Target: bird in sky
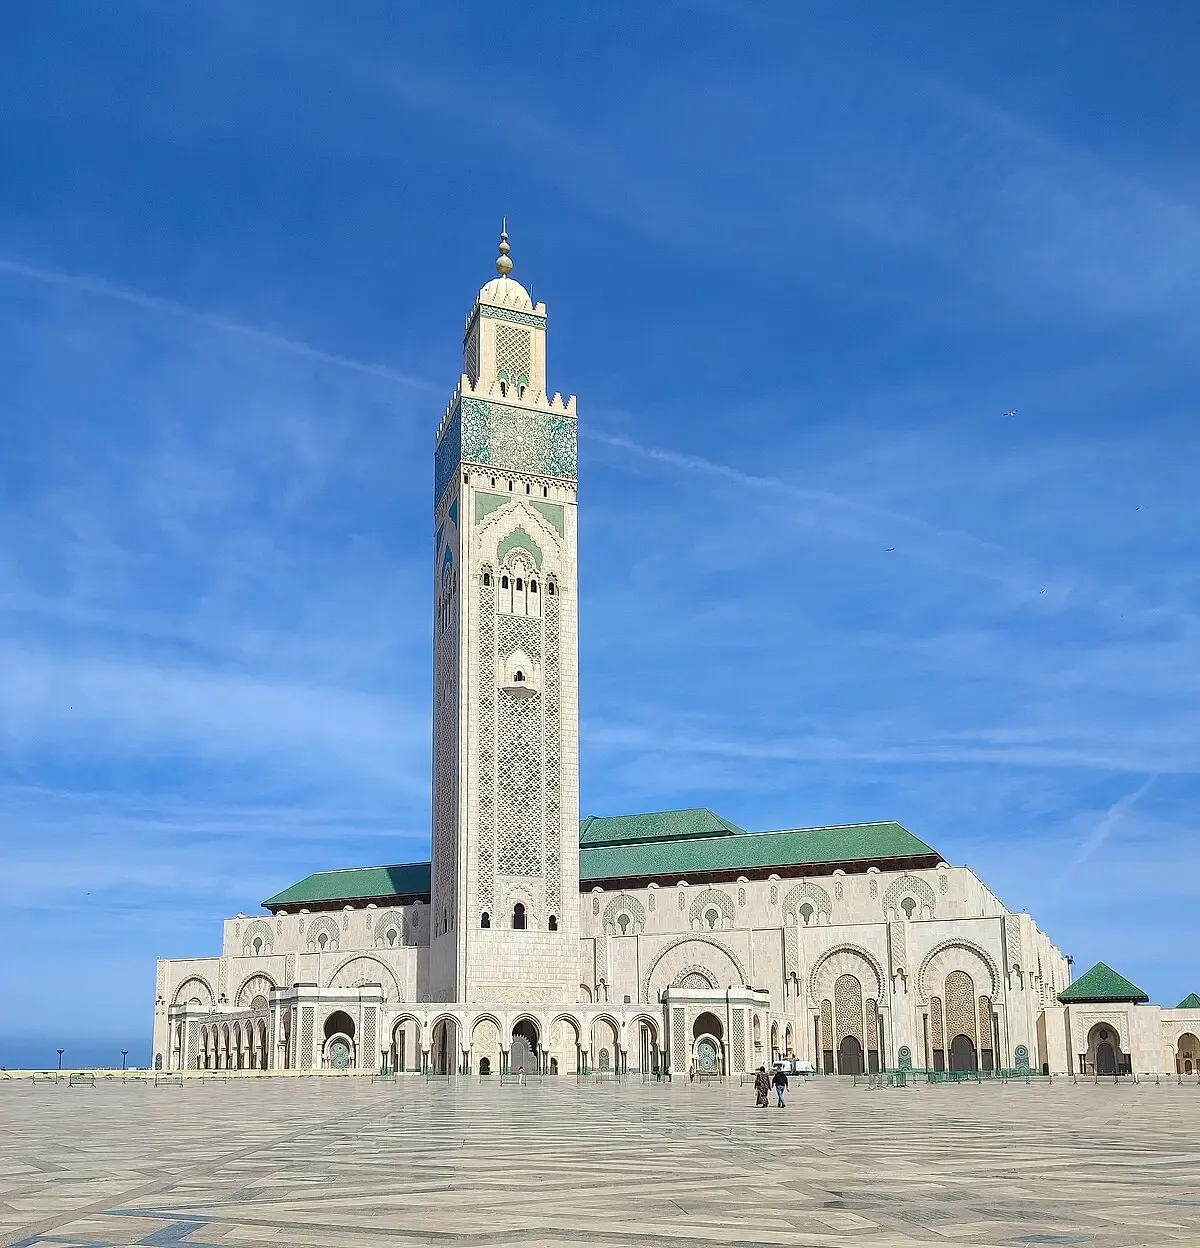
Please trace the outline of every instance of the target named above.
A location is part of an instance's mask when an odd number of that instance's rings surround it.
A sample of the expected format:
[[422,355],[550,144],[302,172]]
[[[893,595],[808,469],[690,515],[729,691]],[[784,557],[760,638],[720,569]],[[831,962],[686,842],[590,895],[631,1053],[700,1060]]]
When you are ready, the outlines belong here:
[[1017,416],[1017,412],[1014,408],[1014,410],[1009,410],[1004,413],[1004,416],[1009,418]]

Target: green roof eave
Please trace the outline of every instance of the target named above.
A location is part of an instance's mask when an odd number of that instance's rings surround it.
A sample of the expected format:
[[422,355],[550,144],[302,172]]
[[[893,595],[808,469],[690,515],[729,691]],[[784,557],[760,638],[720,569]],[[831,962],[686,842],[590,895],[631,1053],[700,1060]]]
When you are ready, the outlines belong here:
[[580,847],[632,844],[641,842],[672,840],[744,834],[744,830],[706,808],[689,809],[605,817],[589,816],[580,825]]
[[1196,1009],[1200,1010],[1200,995],[1191,992],[1176,1008],[1181,1009]]
[[818,828],[603,846],[580,846],[580,881],[585,884],[603,880],[698,876],[732,872],[863,863],[923,859],[925,865],[935,865],[940,859],[938,853],[896,822]]
[[431,888],[430,863],[425,862],[318,872],[312,874],[263,902],[265,908],[272,909],[316,903],[349,902],[405,896],[428,896]]
[[1059,1002],[1065,1004],[1106,1003],[1127,1003],[1140,1004],[1149,1002],[1149,997],[1145,992],[1107,965],[1099,962],[1057,995]]

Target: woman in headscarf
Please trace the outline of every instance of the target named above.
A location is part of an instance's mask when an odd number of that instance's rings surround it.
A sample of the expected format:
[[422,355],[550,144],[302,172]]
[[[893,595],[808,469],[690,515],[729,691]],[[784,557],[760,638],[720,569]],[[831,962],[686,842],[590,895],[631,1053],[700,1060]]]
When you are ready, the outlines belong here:
[[754,1081],[756,1100],[756,1107],[767,1107],[770,1087],[770,1079],[764,1067],[760,1066]]

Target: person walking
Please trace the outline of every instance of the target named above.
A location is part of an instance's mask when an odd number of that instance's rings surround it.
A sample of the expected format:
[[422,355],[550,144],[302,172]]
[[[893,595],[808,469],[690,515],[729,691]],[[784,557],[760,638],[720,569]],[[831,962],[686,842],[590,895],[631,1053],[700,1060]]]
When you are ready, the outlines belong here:
[[518,1067],[518,1086],[525,1086],[526,1081],[523,1064]]
[[787,1075],[782,1068],[777,1068],[772,1081],[777,1093],[779,1108],[785,1108],[785,1096],[788,1086],[788,1079]]
[[756,1107],[767,1107],[770,1084],[770,1079],[764,1067],[760,1067],[754,1078],[755,1098]]

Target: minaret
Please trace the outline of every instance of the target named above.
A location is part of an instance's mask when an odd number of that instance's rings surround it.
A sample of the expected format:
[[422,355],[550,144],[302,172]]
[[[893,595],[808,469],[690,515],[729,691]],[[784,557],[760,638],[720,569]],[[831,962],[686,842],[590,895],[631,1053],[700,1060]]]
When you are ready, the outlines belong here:
[[513,266],[505,223],[495,277],[482,287],[466,324],[462,375],[439,428],[435,468],[435,645],[432,909],[429,997],[433,1000],[508,1003],[576,1001],[579,982],[577,578],[577,428],[575,399],[547,395],[545,379],[546,308],[510,276]]

